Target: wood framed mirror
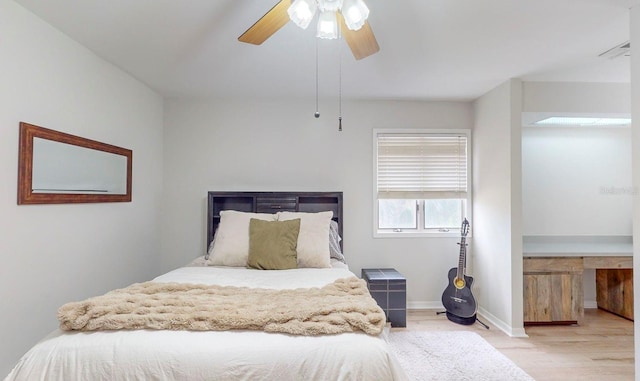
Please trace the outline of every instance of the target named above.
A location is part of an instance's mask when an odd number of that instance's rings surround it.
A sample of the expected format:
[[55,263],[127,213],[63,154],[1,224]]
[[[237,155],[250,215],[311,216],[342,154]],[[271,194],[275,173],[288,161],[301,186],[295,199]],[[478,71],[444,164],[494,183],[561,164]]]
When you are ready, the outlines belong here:
[[132,198],[132,150],[123,148],[22,122],[20,122],[18,184],[18,204],[98,203],[103,202],[130,202]]

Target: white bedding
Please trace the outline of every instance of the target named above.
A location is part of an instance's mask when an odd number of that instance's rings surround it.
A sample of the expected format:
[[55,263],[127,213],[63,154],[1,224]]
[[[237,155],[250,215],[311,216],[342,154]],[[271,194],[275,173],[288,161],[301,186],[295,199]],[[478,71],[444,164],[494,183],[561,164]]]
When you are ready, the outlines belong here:
[[[27,352],[5,380],[229,380],[374,380],[378,381],[407,379],[386,343],[385,334],[375,337],[361,333],[350,333],[322,336],[294,336],[256,331],[166,331],[150,330],[83,332],[65,332],[57,329]],[[193,266],[180,268],[158,277],[154,281],[212,284],[276,289],[321,287],[338,279],[354,275],[346,267],[335,262],[333,269],[304,269],[269,271],[235,268]]]

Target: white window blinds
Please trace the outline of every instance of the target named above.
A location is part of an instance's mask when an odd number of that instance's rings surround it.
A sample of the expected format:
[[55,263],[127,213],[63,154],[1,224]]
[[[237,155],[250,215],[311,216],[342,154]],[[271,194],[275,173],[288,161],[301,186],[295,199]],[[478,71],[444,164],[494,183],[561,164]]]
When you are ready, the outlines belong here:
[[467,134],[440,134],[418,133],[405,134],[387,133],[379,133],[377,137],[377,188],[378,198],[391,199],[459,199],[467,197]]

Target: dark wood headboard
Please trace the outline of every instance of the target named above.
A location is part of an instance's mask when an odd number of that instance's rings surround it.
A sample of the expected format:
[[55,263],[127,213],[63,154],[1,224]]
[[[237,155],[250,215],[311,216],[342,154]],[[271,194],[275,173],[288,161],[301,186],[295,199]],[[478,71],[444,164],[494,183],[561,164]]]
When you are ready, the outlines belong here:
[[208,198],[207,241],[206,250],[208,250],[220,221],[220,210],[233,210],[245,212],[268,213],[275,213],[279,211],[306,212],[312,212],[333,211],[333,219],[338,223],[340,236],[343,237],[343,192],[221,192],[209,191]]

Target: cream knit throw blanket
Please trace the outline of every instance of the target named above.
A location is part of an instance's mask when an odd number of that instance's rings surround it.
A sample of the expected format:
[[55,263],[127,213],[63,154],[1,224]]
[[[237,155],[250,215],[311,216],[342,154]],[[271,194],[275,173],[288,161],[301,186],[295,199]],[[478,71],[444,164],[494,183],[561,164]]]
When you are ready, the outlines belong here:
[[195,284],[146,282],[139,283],[79,302],[66,303],[57,311],[61,329],[86,331],[128,329],[200,330],[260,330],[298,335],[314,335],[361,331],[371,335],[379,335],[385,324],[385,314],[368,292],[365,282],[355,277],[338,280],[321,288],[279,290]]

